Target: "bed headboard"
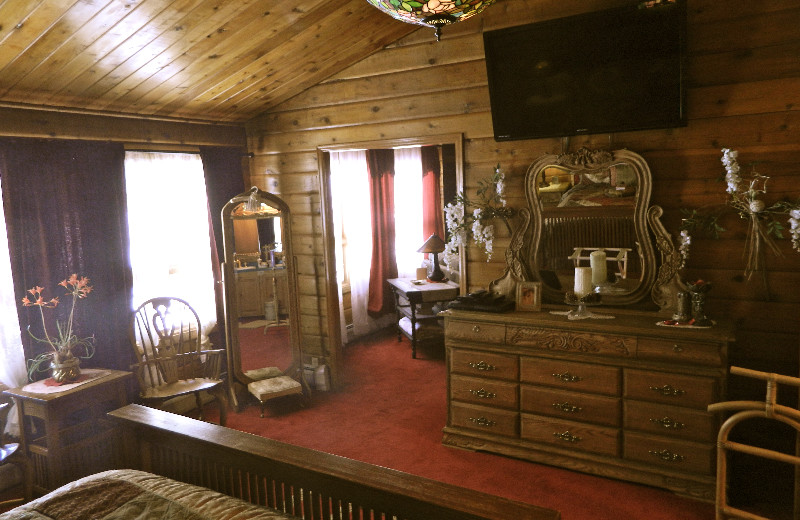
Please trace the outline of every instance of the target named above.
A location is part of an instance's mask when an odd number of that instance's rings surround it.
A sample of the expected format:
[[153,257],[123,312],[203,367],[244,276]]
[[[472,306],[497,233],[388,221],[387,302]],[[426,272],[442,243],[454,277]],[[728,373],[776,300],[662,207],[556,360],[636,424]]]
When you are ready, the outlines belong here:
[[132,404],[109,413],[110,418],[122,428],[125,465],[193,484],[203,486],[252,503],[268,506],[302,518],[361,518],[370,518],[370,511],[376,519],[465,520],[557,520],[561,515],[556,511],[506,499],[342,457],[284,443],[139,405]]

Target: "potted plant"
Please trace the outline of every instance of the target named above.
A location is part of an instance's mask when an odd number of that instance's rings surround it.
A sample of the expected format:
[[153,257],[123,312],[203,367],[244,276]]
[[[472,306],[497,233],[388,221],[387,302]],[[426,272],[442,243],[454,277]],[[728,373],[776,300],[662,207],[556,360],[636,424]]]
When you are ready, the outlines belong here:
[[92,290],[89,278],[72,275],[58,284],[66,289],[66,295],[72,297],[71,305],[66,321],[60,321],[56,318],[56,334],[50,334],[45,318],[45,309],[55,309],[59,303],[58,296],[46,301],[43,295],[44,288],[37,286],[28,290],[28,294],[21,300],[25,307],[39,307],[42,324],[42,337],[37,336],[28,328],[28,332],[36,341],[49,345],[49,350],[28,361],[28,371],[29,379],[33,380],[34,373],[46,371],[48,367],[52,369],[52,378],[58,383],[70,382],[75,381],[80,377],[80,358],[88,359],[94,355],[94,336],[81,338],[76,335],[74,329],[74,314],[77,301],[86,298]]

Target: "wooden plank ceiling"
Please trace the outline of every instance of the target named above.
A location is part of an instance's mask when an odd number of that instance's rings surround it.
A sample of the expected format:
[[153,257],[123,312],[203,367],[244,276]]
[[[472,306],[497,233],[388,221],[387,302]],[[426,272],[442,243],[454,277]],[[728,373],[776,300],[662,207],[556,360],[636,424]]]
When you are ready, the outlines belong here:
[[95,113],[133,114],[138,116],[202,121],[245,122],[420,27],[395,20],[362,0],[74,0],[0,0],[0,106],[24,107],[35,106]]

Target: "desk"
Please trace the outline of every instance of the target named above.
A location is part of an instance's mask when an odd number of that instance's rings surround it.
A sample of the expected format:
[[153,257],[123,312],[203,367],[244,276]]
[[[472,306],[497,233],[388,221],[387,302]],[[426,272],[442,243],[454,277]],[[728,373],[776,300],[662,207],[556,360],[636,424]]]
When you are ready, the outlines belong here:
[[441,283],[422,281],[413,284],[410,278],[388,279],[394,293],[397,315],[398,341],[404,335],[410,339],[412,346],[412,358],[416,358],[416,349],[419,343],[429,341],[442,343],[444,336],[437,314],[433,309],[434,304],[453,300],[458,296],[459,285],[450,281]]
[[32,385],[3,391],[13,398],[18,408],[21,437],[20,450],[25,460],[25,495],[28,500],[35,494],[43,494],[74,479],[114,467],[114,463],[121,455],[122,446],[116,428],[111,426],[105,416],[107,412],[128,404],[128,393],[132,372],[103,369],[82,372],[101,376],[83,383],[64,385],[65,391],[45,393],[36,393],[28,390],[37,387]]

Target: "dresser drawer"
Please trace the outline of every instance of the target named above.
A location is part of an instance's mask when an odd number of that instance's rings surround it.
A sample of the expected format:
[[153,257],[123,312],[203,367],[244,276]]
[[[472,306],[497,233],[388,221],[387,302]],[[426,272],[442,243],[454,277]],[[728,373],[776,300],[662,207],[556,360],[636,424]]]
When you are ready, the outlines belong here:
[[715,471],[715,445],[675,440],[669,440],[662,437],[646,435],[633,432],[626,432],[624,438],[623,457],[626,459],[676,470],[708,475],[713,475]]
[[446,320],[445,335],[447,340],[463,340],[467,341],[497,344],[503,344],[505,341],[505,325],[501,324],[479,323],[466,321]]
[[583,422],[589,422],[609,426],[619,427],[621,422],[620,402],[619,398],[591,394],[572,392],[557,389],[528,385],[521,385],[520,392],[521,411],[537,414]]
[[639,338],[637,345],[637,356],[642,359],[651,359],[711,366],[719,366],[723,365],[722,345],[713,343],[707,343],[678,340],[668,340],[649,338]]
[[708,405],[718,401],[719,387],[718,380],[710,377],[694,376],[662,372],[627,369],[624,375],[624,396],[628,399],[640,400],[670,404],[701,409],[706,409]]
[[527,383],[531,383],[566,389],[567,390],[614,395],[620,395],[621,368],[575,362],[540,358],[522,357],[520,361],[520,381]]
[[630,400],[624,402],[624,426],[626,430],[634,430],[662,435],[668,438],[690,440],[702,442],[715,442],[718,431],[718,421],[715,415],[704,411],[661,404]]
[[518,429],[519,413],[463,403],[451,402],[450,407],[450,426],[482,431],[488,434],[514,437],[518,437]]
[[452,348],[450,352],[450,369],[451,373],[477,376],[496,379],[512,380],[517,381],[519,372],[518,357],[514,355],[507,355],[456,348]]
[[637,341],[635,337],[587,332],[580,332],[563,329],[554,329],[530,327],[515,327],[509,326],[507,331],[506,342],[511,345],[529,347],[534,349],[556,353],[583,354],[629,358],[634,358],[636,351]]
[[521,414],[521,435],[522,439],[554,446],[571,450],[577,450],[590,453],[612,456],[619,456],[620,433],[619,429],[605,427],[583,423],[555,419],[533,415]]
[[505,408],[518,409],[518,384],[482,378],[453,375],[450,379],[450,391],[451,399],[455,400]]

